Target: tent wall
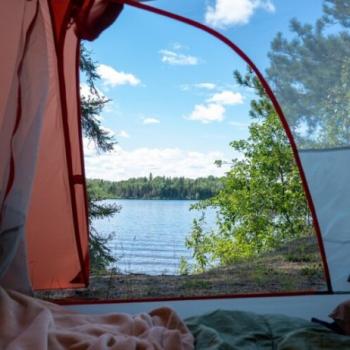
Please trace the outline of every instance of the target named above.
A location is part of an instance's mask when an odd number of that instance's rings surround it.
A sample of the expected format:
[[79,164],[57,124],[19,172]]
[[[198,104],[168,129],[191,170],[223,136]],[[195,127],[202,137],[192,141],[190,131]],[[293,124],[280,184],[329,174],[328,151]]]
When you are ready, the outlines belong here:
[[350,292],[350,286],[349,280],[350,276],[350,217],[349,213],[350,203],[350,148],[335,148],[333,149],[325,149],[304,151],[300,151],[301,158],[310,189],[318,216],[323,238],[327,260],[331,274],[330,275],[333,289],[338,292]]
[[0,3],[1,66],[0,137],[1,148],[0,157],[0,203],[1,207],[0,236],[1,257],[0,264],[1,284],[6,287],[28,292],[30,286],[27,269],[26,246],[23,238],[26,233],[29,268],[32,285],[35,289],[81,287],[87,285],[88,249],[87,210],[84,184],[82,149],[78,103],[78,80],[76,60],[77,56],[78,42],[73,26],[69,27],[67,36],[69,40],[65,40],[69,17],[63,15],[71,10],[69,1],[39,1],[8,0]]
[[25,245],[23,240],[25,219],[28,207],[35,168],[36,157],[39,135],[43,117],[48,88],[48,71],[47,50],[42,12],[40,10],[38,1],[14,1],[10,0],[0,2],[0,38],[1,46],[0,84],[1,88],[0,101],[0,234],[0,274],[3,285],[26,291],[30,288],[27,271]]
[[[50,87],[49,96],[40,143],[40,148],[36,175],[26,229],[27,234],[30,274],[34,289],[49,289],[83,287],[88,284],[88,235],[87,214],[83,168],[80,118],[78,106],[79,86],[76,59],[79,47],[74,24],[66,32],[60,30],[55,42],[53,36],[49,37],[50,52],[56,52],[57,56],[51,55],[50,64],[53,68],[50,72]],[[49,11],[47,12],[47,24],[50,25]],[[67,26],[69,18],[67,17],[66,23],[63,19],[62,25]]]
[[0,101],[0,275],[2,286],[23,291],[30,291],[29,273],[33,289],[51,289],[85,287],[88,283],[89,266],[88,249],[88,221],[86,189],[83,159],[79,88],[79,54],[80,38],[93,39],[116,18],[123,6],[99,0],[74,1],[70,0],[5,0],[0,2],[0,39],[1,49],[0,84],[1,88]]
[[[80,8],[72,1],[51,0],[51,14],[47,11],[47,31],[56,33],[48,37],[50,53],[55,52],[50,58],[50,64],[53,68],[50,72],[50,89],[48,102],[40,144],[39,159],[26,229],[27,235],[30,273],[33,289],[53,289],[86,287],[88,283],[89,267],[88,244],[88,221],[87,204],[80,111],[79,76],[79,53],[80,41],[78,36],[93,39],[118,16],[122,8],[121,4],[111,4],[98,0],[85,0]],[[76,15],[74,23],[71,17],[72,13]],[[106,22],[102,17],[107,17]]]

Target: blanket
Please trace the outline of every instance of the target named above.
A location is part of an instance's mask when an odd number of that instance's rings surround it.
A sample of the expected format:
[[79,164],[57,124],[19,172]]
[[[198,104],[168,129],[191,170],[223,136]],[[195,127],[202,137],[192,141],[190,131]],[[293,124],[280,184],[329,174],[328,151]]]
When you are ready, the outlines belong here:
[[316,350],[350,350],[350,337],[341,335],[334,333],[327,328],[302,319],[280,315],[260,315],[248,312],[236,311],[225,311],[219,310],[211,313],[196,317],[192,317],[186,320],[187,325],[195,337],[195,348],[202,350]]
[[63,307],[15,292],[3,290],[0,286],[0,350],[64,350],[68,349],[83,350],[96,350],[100,349],[119,350],[193,350],[193,337],[183,322],[175,312],[168,308],[159,308],[148,313],[139,314],[134,316],[122,313],[115,313],[100,315],[86,315],[67,310]]

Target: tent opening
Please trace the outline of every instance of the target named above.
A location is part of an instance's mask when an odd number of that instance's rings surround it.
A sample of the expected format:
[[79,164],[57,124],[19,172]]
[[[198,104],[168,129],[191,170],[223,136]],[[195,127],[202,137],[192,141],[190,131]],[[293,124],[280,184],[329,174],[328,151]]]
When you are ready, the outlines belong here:
[[[195,28],[135,9],[126,8],[117,22],[92,43],[82,42],[80,65],[80,92],[89,211],[90,249],[90,279],[88,288],[38,292],[39,296],[56,299],[67,298],[128,300],[143,299],[169,299],[264,294],[326,292],[328,288],[313,221],[292,147],[275,108],[255,74],[243,59],[215,38]],[[130,28],[130,23],[139,23],[138,27]]]

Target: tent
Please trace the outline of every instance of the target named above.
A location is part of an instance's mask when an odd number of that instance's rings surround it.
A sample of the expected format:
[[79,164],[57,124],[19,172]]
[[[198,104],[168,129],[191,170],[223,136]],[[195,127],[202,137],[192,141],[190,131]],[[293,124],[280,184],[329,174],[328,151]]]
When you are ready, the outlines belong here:
[[[342,141],[308,146],[299,143],[292,125],[295,117],[292,112],[284,115],[285,96],[277,94],[257,67],[242,50],[220,33],[196,21],[131,0],[117,0],[113,1],[93,0],[77,1],[63,0],[3,0],[0,5],[0,38],[1,44],[0,87],[0,268],[1,286],[28,293],[35,289],[55,289],[87,287],[89,274],[88,237],[86,190],[79,106],[79,44],[81,39],[93,40],[100,32],[114,21],[125,4],[179,21],[208,33],[227,45],[253,69],[271,99],[289,138],[300,173],[314,222],[329,291],[323,293],[287,294],[283,295],[239,296],[218,299],[166,301],[184,315],[216,308],[252,309],[260,312],[275,310],[304,316],[315,315],[321,317],[350,292],[349,274],[350,256],[348,252],[350,229],[350,192],[348,159],[349,155],[349,145]],[[91,305],[74,305],[70,307],[89,312],[101,312],[112,309],[133,312],[158,305],[158,301],[139,303],[123,303]]]

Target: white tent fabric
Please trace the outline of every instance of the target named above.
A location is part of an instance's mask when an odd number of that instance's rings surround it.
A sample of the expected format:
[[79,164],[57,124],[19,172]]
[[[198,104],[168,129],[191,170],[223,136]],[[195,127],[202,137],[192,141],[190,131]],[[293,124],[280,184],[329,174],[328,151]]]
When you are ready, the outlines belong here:
[[344,148],[338,149],[327,149],[303,151],[300,152],[305,174],[308,180],[309,186],[317,212],[325,248],[333,289],[338,292],[345,292],[350,291],[350,285],[349,281],[350,273],[350,217],[349,213],[350,203],[350,148]]

